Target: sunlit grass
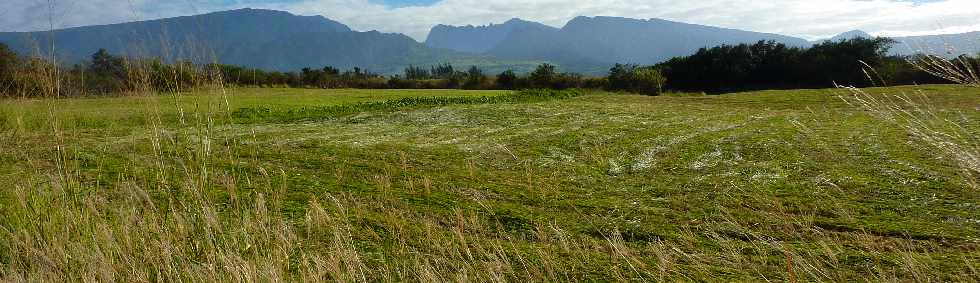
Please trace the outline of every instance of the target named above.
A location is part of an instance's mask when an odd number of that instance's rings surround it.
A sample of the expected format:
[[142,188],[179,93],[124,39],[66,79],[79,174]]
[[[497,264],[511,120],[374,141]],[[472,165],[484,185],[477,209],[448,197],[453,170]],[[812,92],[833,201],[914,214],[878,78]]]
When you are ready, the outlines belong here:
[[[11,280],[202,281],[283,280],[552,281],[675,280],[710,281],[976,281],[980,196],[953,164],[913,142],[901,127],[886,123],[838,98],[834,90],[765,91],[712,96],[654,97],[594,92],[559,99],[468,104],[421,104],[289,122],[266,119],[245,123],[226,117],[242,108],[267,107],[282,110],[396,100],[405,97],[501,96],[511,92],[231,89],[179,97],[185,120],[179,122],[172,98],[165,96],[0,102],[0,183],[7,185],[0,194],[0,278]],[[966,118],[965,128],[978,131],[980,90],[953,86],[920,86],[939,114]]]

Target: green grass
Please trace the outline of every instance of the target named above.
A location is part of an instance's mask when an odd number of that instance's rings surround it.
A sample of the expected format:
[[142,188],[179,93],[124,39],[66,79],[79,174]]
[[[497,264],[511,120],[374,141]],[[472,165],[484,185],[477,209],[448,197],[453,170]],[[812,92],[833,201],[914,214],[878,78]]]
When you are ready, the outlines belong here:
[[[44,124],[52,114],[71,121],[92,121],[122,123],[130,122],[144,118],[147,111],[159,111],[166,115],[177,115],[178,107],[188,112],[226,111],[230,109],[257,107],[280,109],[300,108],[314,106],[332,106],[392,100],[405,98],[433,96],[470,97],[497,96],[507,93],[502,91],[415,90],[386,90],[352,89],[328,90],[312,89],[268,88],[231,88],[233,89],[205,90],[181,93],[176,99],[168,94],[157,96],[138,96],[52,100],[43,99],[6,100],[0,110],[22,118],[27,123]],[[131,123],[127,126],[139,127],[144,123]]]
[[[7,242],[0,245],[0,279],[218,280],[271,279],[494,281],[499,280],[600,281],[641,279],[675,281],[965,281],[980,280],[980,193],[951,161],[911,138],[902,128],[843,103],[837,90],[764,91],[711,96],[643,96],[590,92],[527,94],[506,92],[252,89],[228,89],[226,94],[183,95],[176,104],[167,96],[0,102],[0,184],[9,184],[0,197],[0,219]],[[974,133],[980,133],[980,90],[952,85],[872,89],[873,93],[910,93],[921,89],[939,115],[957,121]]]

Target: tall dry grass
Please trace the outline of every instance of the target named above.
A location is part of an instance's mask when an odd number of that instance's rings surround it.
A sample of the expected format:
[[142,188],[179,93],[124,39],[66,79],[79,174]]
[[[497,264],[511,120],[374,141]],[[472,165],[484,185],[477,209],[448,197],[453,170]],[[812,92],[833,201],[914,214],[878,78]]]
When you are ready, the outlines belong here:
[[[218,140],[212,133],[230,112],[227,92],[218,72],[201,67],[194,72],[215,101],[189,109],[182,108],[179,84],[161,94],[149,84],[148,67],[137,60],[127,65],[134,95],[145,97],[143,135],[131,141],[132,156],[118,161],[107,147],[92,150],[79,140],[80,133],[63,125],[56,106],[49,107],[46,126],[29,133],[0,133],[0,147],[17,152],[24,165],[0,192],[0,282],[106,281],[111,282],[187,281],[194,282],[380,281],[471,282],[550,281],[847,281],[862,273],[875,281],[926,281],[942,271],[929,253],[942,252],[941,243],[896,238],[864,232],[842,233],[818,228],[811,218],[782,213],[772,215],[772,220],[786,225],[760,228],[753,223],[745,223],[723,208],[696,226],[683,226],[675,237],[663,237],[644,243],[627,242],[617,228],[596,228],[598,236],[572,233],[555,224],[538,224],[529,235],[513,233],[469,210],[455,210],[450,219],[414,214],[395,199],[380,197],[368,199],[347,195],[309,198],[298,217],[285,215],[289,171],[241,159],[237,141]],[[57,70],[28,66],[23,74],[39,86],[33,90],[49,98],[64,97]],[[866,270],[853,271],[843,260],[857,248],[864,259],[883,254],[900,255],[899,266],[866,262]],[[951,280],[969,281],[980,277],[975,268],[945,275]],[[382,236],[360,225],[368,218],[391,234]],[[428,195],[435,184],[428,177],[418,182],[420,194]],[[167,123],[163,108],[171,106],[177,110],[177,123]],[[389,191],[396,182],[387,176],[377,176],[378,185]],[[252,174],[220,165],[222,161],[250,167]],[[104,169],[114,162],[122,162],[122,170]],[[774,207],[781,207],[775,197],[766,200]],[[151,148],[145,156],[135,147]],[[528,184],[535,177],[528,166]],[[344,172],[338,169],[336,179],[344,179]]]
[[920,56],[914,57],[910,62],[913,66],[934,76],[948,80],[955,83],[975,87],[980,87],[980,66],[976,65],[976,61],[963,56],[951,59],[933,54],[926,54]]
[[[529,234],[513,233],[479,215],[479,211],[456,209],[449,218],[421,215],[403,207],[402,201],[386,196],[367,198],[347,194],[308,198],[299,216],[287,216],[288,171],[237,158],[241,153],[235,142],[217,141],[211,134],[226,104],[220,99],[214,105],[185,110],[186,120],[166,124],[161,108],[170,99],[179,99],[179,92],[162,95],[146,90],[147,136],[133,141],[133,146],[151,147],[149,156],[134,156],[125,160],[124,170],[118,172],[91,165],[90,150],[76,140],[79,133],[60,127],[54,115],[44,137],[56,139],[53,148],[42,149],[7,138],[0,140],[4,146],[17,146],[29,165],[9,188],[2,190],[0,199],[12,201],[0,218],[0,281],[18,282],[103,281],[279,282],[298,281],[413,281],[436,282],[583,281],[602,280],[629,281],[845,281],[863,279],[888,282],[927,281],[945,271],[931,254],[943,252],[942,243],[858,232],[840,232],[821,229],[811,218],[778,211],[770,216],[775,226],[762,226],[744,221],[724,207],[698,225],[681,227],[676,235],[639,243],[627,241],[617,228],[596,228],[598,235],[574,234],[553,223],[535,225]],[[383,190],[410,189],[427,196],[434,185],[430,179],[404,181],[413,184],[397,188],[398,181],[387,175],[374,177]],[[962,269],[945,275],[947,280],[964,281],[980,278],[976,270]],[[257,173],[247,173],[219,165],[223,161],[250,166]],[[113,163],[108,147],[100,149],[95,164]],[[223,88],[216,76],[209,89],[213,96],[222,98]],[[897,255],[899,265],[873,261],[882,255]],[[765,206],[783,207],[775,197],[756,200]],[[973,267],[973,258],[957,258],[958,263]],[[854,270],[853,257],[859,258],[865,270]],[[381,229],[365,228],[365,220]],[[338,171],[336,178],[343,179],[344,172]]]
[[[932,105],[930,98],[921,91],[892,93],[846,86],[837,86],[847,92],[838,96],[846,102],[854,106],[865,110],[886,122],[897,125],[902,128],[923,145],[926,151],[939,153],[940,156],[952,161],[959,169],[968,183],[975,188],[980,188],[980,134],[977,130],[975,122],[961,112],[943,111]],[[928,73],[961,85],[980,88],[980,69],[969,60],[963,57],[951,59],[936,55],[921,55],[909,60],[912,65]],[[872,67],[865,65],[869,80],[874,81],[876,76]]]
[[[93,170],[82,163],[93,161],[82,155],[92,151],[76,139],[80,133],[64,127],[56,105],[48,108],[47,125],[28,134],[3,136],[2,146],[19,151],[30,168],[20,168],[16,181],[0,193],[12,205],[2,207],[0,234],[0,279],[11,282],[118,281],[133,282],[164,281],[214,282],[219,281],[257,282],[318,281],[509,281],[514,278],[560,279],[558,274],[575,268],[552,266],[549,261],[531,263],[525,257],[526,241],[519,247],[503,233],[460,211],[454,224],[450,226],[437,219],[419,219],[386,207],[369,207],[350,198],[329,200],[330,206],[314,199],[305,206],[306,213],[299,223],[282,213],[287,190],[286,172],[259,166],[257,177],[217,166],[217,158],[239,164],[236,141],[216,142],[212,134],[221,116],[230,114],[226,90],[219,72],[204,65],[179,65],[198,69],[190,70],[209,97],[221,98],[188,110],[182,107],[182,91],[176,77],[187,70],[174,69],[174,83],[162,93],[154,88],[147,60],[126,60],[128,95],[144,97],[143,112],[147,136],[134,141],[133,148],[145,145],[151,148],[149,156],[130,156],[122,172],[103,171],[103,164],[114,162],[104,147],[94,162],[100,164]],[[376,214],[380,210],[399,234],[399,249],[387,253],[384,263],[368,266],[365,251],[355,245],[350,206],[360,215]],[[28,60],[17,76],[36,85],[19,96],[53,100],[67,96],[57,67],[44,60]],[[605,243],[589,243],[586,249],[569,246],[568,236],[555,227],[538,230],[538,237],[562,239],[560,250],[590,253]],[[630,249],[614,236],[608,242],[626,259]],[[24,140],[28,137],[53,141],[50,148],[36,148]],[[540,258],[555,259],[564,257],[555,249],[539,249]],[[176,107],[177,124],[167,124],[163,108]],[[239,189],[244,182],[252,186],[248,192]],[[484,235],[502,235],[488,242]]]

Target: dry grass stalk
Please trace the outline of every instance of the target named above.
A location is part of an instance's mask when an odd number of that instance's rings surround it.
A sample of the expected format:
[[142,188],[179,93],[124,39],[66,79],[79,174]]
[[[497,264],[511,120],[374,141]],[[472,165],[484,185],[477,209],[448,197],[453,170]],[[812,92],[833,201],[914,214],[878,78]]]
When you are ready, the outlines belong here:
[[965,56],[962,56],[952,59],[932,54],[926,54],[913,57],[909,62],[915,67],[932,75],[958,84],[976,87],[980,87],[980,66],[976,65],[976,62]]
[[[962,113],[941,112],[934,107],[927,96],[921,91],[894,94],[886,93],[873,93],[875,90],[863,89],[850,86],[838,86],[839,89],[846,90],[846,94],[839,94],[840,98],[851,105],[865,110],[883,120],[901,127],[932,151],[939,152],[944,157],[954,162],[963,174],[967,183],[974,188],[980,188],[980,134],[969,121]],[[962,56],[954,59],[949,59],[935,55],[919,55],[909,61],[912,65],[928,73],[961,85],[973,87],[980,87],[979,67],[971,59]],[[877,74],[872,68],[866,64],[865,72],[871,81],[875,81],[871,74]]]
[[975,130],[971,130],[965,117],[949,113],[941,113],[930,106],[928,98],[920,91],[913,94],[874,94],[871,90],[861,89],[853,87],[840,87],[848,91],[848,95],[841,95],[842,99],[854,106],[864,109],[879,118],[899,126],[928,147],[930,151],[938,152],[955,163],[965,175],[966,179],[972,186],[977,187],[976,181],[980,174],[980,136]]
[[[851,281],[839,258],[846,252],[860,251],[861,255],[899,254],[901,264],[890,269],[871,262],[865,275],[880,281],[927,280],[937,264],[922,255],[939,249],[917,241],[859,233],[837,233],[817,228],[805,218],[776,212],[770,218],[795,225],[750,226],[724,210],[715,220],[680,229],[677,239],[657,239],[653,241],[627,241],[618,228],[597,229],[602,238],[570,233],[553,223],[538,226],[527,234],[508,231],[477,216],[478,212],[456,209],[449,220],[398,210],[399,202],[388,197],[366,200],[350,196],[331,197],[328,206],[313,196],[300,219],[291,219],[282,212],[288,188],[285,169],[259,167],[257,177],[223,169],[212,159],[219,155],[238,163],[236,142],[214,143],[212,133],[222,106],[206,105],[185,111],[181,108],[179,84],[168,93],[179,111],[179,129],[166,129],[157,99],[147,99],[146,111],[153,165],[135,164],[144,159],[134,158],[112,187],[93,183],[92,172],[82,169],[80,151],[71,131],[63,128],[52,113],[50,136],[57,141],[53,165],[42,155],[27,156],[33,168],[25,168],[24,179],[1,193],[13,200],[12,214],[1,216],[8,228],[0,231],[0,281],[22,282],[43,281],[253,281],[266,282],[311,281],[465,281],[494,282],[527,281],[575,281],[582,271],[606,267],[621,281],[661,280],[708,281],[732,281],[737,279],[719,278],[719,273],[750,270],[757,280]],[[856,89],[855,103],[906,125],[934,147],[954,148],[951,154],[970,151],[970,135],[948,133],[962,130],[933,111],[909,111],[910,99],[885,100]],[[143,64],[135,60],[126,67],[133,80],[134,95],[156,98]],[[43,67],[24,74],[43,83],[38,89],[51,97],[59,96],[57,75]],[[211,93],[227,99],[221,77],[207,68],[196,71]],[[383,236],[396,242],[379,251],[362,245],[382,243],[382,236],[360,223],[368,218],[391,234]],[[394,190],[398,177],[388,169],[374,180],[380,191]],[[419,186],[426,197],[438,188],[429,177],[407,181],[410,187]],[[963,258],[972,273],[952,274],[950,278],[968,281],[979,277],[969,259]],[[334,171],[338,183],[357,177],[352,170],[339,167]],[[529,187],[539,183],[529,162],[524,176]],[[248,179],[253,192],[238,189],[240,179]],[[772,264],[765,255],[782,255],[784,261]],[[411,168],[403,154],[401,170]],[[467,163],[471,179],[477,166]],[[718,247],[704,247],[706,239]],[[801,248],[796,245],[813,245],[816,249]]]

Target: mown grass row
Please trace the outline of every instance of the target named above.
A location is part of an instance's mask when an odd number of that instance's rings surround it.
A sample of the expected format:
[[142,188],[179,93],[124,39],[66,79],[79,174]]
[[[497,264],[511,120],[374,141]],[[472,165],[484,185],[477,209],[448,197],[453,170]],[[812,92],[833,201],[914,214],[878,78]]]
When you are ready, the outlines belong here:
[[[117,128],[78,129],[54,119],[28,136],[0,128],[0,191],[0,282],[131,281],[240,282],[334,282],[389,281],[448,282],[656,281],[977,282],[976,197],[942,162],[921,157],[900,129],[840,103],[824,89],[690,98],[658,98],[596,93],[578,99],[535,104],[509,103],[454,106],[444,100],[349,109],[353,112],[379,110],[369,122],[349,123],[342,118],[315,124],[228,125],[223,107],[186,107],[184,125],[156,110],[167,100],[141,99],[139,131],[124,139],[102,134]],[[976,103],[967,90],[947,88],[932,91],[948,99],[938,109]],[[539,101],[559,98],[546,96],[498,101]],[[432,105],[450,105],[441,111],[424,111]],[[50,105],[54,117],[64,110]]]
[[553,90],[538,89],[517,91],[511,94],[498,96],[460,97],[410,97],[386,101],[328,106],[317,106],[287,109],[278,109],[266,107],[251,107],[239,108],[231,114],[235,122],[248,124],[253,123],[281,123],[322,120],[341,117],[355,113],[373,111],[388,111],[407,108],[413,108],[436,107],[454,105],[494,104],[499,103],[524,103],[566,99],[580,96],[585,93],[580,90]]

